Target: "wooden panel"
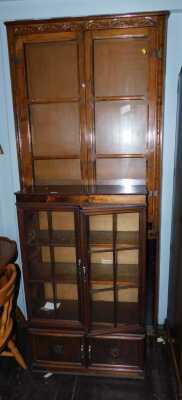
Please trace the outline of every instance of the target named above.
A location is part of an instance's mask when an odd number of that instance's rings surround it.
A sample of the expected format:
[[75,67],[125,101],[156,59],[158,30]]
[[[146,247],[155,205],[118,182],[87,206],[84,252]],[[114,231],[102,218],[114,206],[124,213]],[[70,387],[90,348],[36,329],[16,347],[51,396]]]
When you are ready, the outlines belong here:
[[95,87],[95,92],[96,96],[113,96],[142,95],[147,95],[148,83],[148,59],[146,56],[148,48],[148,44],[147,39],[139,38],[118,38],[94,40],[94,65]]
[[96,153],[104,154],[135,153],[144,153],[146,150],[147,132],[148,122],[147,105],[140,101],[124,102],[126,101],[108,101],[106,102],[102,102],[96,103],[95,110],[95,124],[96,146]]
[[44,334],[45,335],[36,335],[33,337],[34,347],[35,356],[36,360],[53,361],[61,363],[81,363],[81,348],[82,338],[78,336],[71,335],[69,336],[57,334],[48,335]]
[[73,97],[78,96],[79,91],[78,86],[78,62],[77,43],[73,41],[59,41],[61,42],[39,43],[26,44],[26,55],[27,67],[28,85],[29,97],[32,99],[52,99],[66,97]]
[[59,104],[56,103],[52,104],[33,104],[30,109],[32,138],[33,150],[33,155],[37,157],[44,156],[50,156],[54,157],[64,155],[80,155],[80,137],[79,114],[79,105],[76,103],[63,103]]
[[90,362],[93,366],[93,364],[103,364],[122,365],[126,364],[128,365],[139,366],[143,369],[143,359],[144,341],[143,337],[138,337],[134,335],[123,337],[121,336],[116,338],[112,337],[106,338],[108,337],[94,338],[89,338],[90,350]]
[[96,169],[97,183],[100,184],[116,184],[131,185],[136,183],[141,184],[145,184],[146,178],[146,162],[142,159],[138,159],[134,158],[130,159],[97,159],[96,165]]
[[64,160],[38,160],[34,162],[35,174],[35,185],[60,185],[81,184],[80,160],[72,159],[68,159]]

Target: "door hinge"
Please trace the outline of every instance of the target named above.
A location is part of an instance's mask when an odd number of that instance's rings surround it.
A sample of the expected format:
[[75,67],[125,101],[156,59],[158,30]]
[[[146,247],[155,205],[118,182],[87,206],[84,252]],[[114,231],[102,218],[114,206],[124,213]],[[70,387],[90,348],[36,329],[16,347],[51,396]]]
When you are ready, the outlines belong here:
[[148,197],[157,197],[158,195],[158,190],[152,190],[154,191],[149,191],[148,193]]
[[156,58],[157,59],[161,59],[162,57],[161,50],[156,48],[152,49],[151,48],[150,55],[150,56]]
[[151,49],[142,48],[141,51],[144,56],[147,56],[152,57],[157,59],[161,59],[162,58],[162,54],[160,49],[155,48]]

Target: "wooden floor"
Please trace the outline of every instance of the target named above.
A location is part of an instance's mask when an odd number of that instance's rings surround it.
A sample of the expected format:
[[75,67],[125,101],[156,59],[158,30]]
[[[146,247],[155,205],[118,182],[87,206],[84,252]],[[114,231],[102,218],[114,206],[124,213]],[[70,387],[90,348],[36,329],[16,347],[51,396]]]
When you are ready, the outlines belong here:
[[155,340],[152,344],[148,345],[146,375],[144,380],[136,380],[109,378],[76,376],[70,375],[53,374],[46,379],[45,372],[25,372],[17,368],[13,360],[8,362],[2,358],[0,360],[0,400],[177,400],[177,391],[175,378],[168,351],[167,344],[156,343]]

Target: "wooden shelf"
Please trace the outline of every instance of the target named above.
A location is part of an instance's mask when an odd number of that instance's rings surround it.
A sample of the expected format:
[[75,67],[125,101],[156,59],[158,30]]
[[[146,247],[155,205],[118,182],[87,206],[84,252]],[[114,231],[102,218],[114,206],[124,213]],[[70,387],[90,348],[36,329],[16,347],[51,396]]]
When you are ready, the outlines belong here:
[[[76,264],[72,263],[55,263],[54,268],[54,280],[62,283],[63,284],[70,283],[77,284],[77,268]],[[91,282],[95,284],[99,284],[103,283],[108,284],[113,284],[113,268],[111,264],[93,264],[94,268],[91,269]],[[138,277],[138,264],[133,264],[125,265],[119,264],[118,267],[117,282],[125,284],[137,285]],[[32,269],[32,265],[29,269],[31,272],[30,282],[37,282],[52,281],[52,271],[50,263],[43,263],[41,264],[36,264]]]
[[[54,268],[54,280],[57,281],[63,280],[62,284],[67,283],[77,283],[77,268],[75,263],[55,263]],[[30,267],[31,274],[31,278],[30,278],[32,282],[40,281],[41,282],[48,281],[52,281],[53,277],[52,274],[52,270],[51,263],[41,263]]]
[[[49,318],[54,319],[69,320],[74,320],[78,318],[78,302],[73,300],[57,300],[56,304],[61,302],[61,306],[55,310],[44,310],[40,308],[43,307],[43,304],[39,305],[34,305],[33,303],[33,312],[35,317],[40,318]],[[54,301],[51,299],[45,299],[45,303],[47,301]]]
[[[93,322],[97,322],[101,324],[103,322],[108,322],[113,323],[114,319],[114,305],[112,302],[100,301],[94,301],[92,304],[92,318]],[[134,303],[130,302],[126,303],[122,302],[124,303],[118,303],[117,306],[117,315],[119,316],[118,323],[133,324],[138,323],[139,315],[139,307],[138,303]]]
[[[56,246],[63,246],[70,247],[75,246],[75,232],[66,230],[67,231],[63,231],[53,230],[50,238],[48,230],[41,230],[38,232],[37,230],[37,238],[36,238],[27,242],[29,245],[33,245],[37,244],[41,246],[41,245]],[[95,246],[99,246],[112,247],[113,243],[113,235],[112,231],[90,231],[90,244]],[[117,231],[117,237],[116,242],[118,246],[120,244],[128,246],[137,246],[139,242],[139,235],[138,231]]]
[[[91,281],[95,283],[96,282],[102,283],[113,282],[112,273],[113,275],[113,266],[110,264],[92,264],[91,275]],[[131,264],[125,265],[118,264],[118,265],[117,279],[118,283],[124,282],[122,283],[129,283],[127,282],[133,283],[133,284],[137,282],[138,274],[138,265],[133,263],[131,268]]]
[[[112,231],[91,231],[90,234],[90,244],[95,245],[103,245],[101,246],[113,245],[113,235]],[[116,242],[118,246],[118,244],[129,245],[138,245],[139,239],[139,232],[137,231],[118,231],[117,233]]]

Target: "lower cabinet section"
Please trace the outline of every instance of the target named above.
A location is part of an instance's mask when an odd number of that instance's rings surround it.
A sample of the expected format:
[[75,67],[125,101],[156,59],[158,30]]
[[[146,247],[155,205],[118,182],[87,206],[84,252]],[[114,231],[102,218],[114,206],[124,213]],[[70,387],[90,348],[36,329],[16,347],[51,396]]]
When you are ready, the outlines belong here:
[[90,365],[99,367],[112,365],[112,368],[135,368],[143,370],[144,364],[143,357],[144,359],[144,336],[132,335],[119,335],[114,337],[110,336],[106,336],[90,338],[88,348],[90,361]]
[[73,334],[55,332],[51,331],[47,332],[38,330],[35,331],[31,330],[30,336],[31,340],[32,358],[33,364],[42,368],[55,369],[66,372],[77,372],[90,374],[117,375],[136,375],[136,377],[142,375],[144,368],[144,352],[145,336],[141,334],[137,335],[131,334],[103,335],[95,336],[86,336],[82,333]]
[[31,341],[33,345],[32,349],[33,351],[33,359],[37,362],[48,362],[64,364],[74,364],[81,365],[84,360],[83,359],[84,344],[84,340],[83,336],[79,335],[67,335],[55,333],[51,333],[43,334],[39,332],[39,333],[33,335]]

